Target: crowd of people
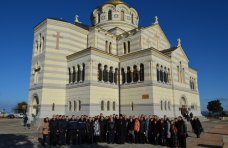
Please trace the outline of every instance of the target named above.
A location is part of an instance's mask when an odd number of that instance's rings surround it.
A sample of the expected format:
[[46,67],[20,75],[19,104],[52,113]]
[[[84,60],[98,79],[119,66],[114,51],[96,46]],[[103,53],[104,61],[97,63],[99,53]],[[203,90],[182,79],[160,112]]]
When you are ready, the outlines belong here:
[[[186,148],[186,138],[188,137],[186,124],[182,117],[180,116],[171,120],[165,116],[162,118],[157,117],[159,116],[151,115],[152,116],[141,115],[137,117],[135,116],[113,115],[104,117],[101,113],[99,116],[92,117],[86,116],[75,116],[53,115],[52,119],[45,118],[41,126],[43,137],[42,145],[45,146],[46,142],[51,146],[62,145],[90,144],[99,143],[103,143],[105,142],[109,144],[117,143],[118,144],[131,143],[142,144],[146,143],[150,144],[157,145],[172,147],[177,147]],[[198,138],[202,128],[200,121],[196,117],[191,120],[192,127]],[[46,141],[47,137],[49,138],[49,142]]]

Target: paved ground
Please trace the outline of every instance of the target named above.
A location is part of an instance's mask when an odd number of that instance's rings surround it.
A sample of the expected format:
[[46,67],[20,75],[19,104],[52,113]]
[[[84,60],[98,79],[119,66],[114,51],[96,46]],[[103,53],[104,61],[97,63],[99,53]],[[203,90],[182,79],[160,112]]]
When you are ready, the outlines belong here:
[[[40,136],[35,128],[31,129],[24,128],[21,124],[21,120],[17,119],[10,120],[6,119],[0,119],[0,148],[13,148],[17,147],[26,148],[30,148],[32,147],[37,148],[41,147],[38,141],[38,136]],[[208,148],[218,148],[222,147],[222,136],[227,135],[228,135],[228,121],[211,120],[211,121],[204,122],[202,123],[205,131],[201,136],[201,138],[197,139],[196,137],[191,131],[190,125],[188,125],[188,130],[189,138],[187,138],[187,147],[193,148],[197,147]],[[112,145],[104,144],[101,144],[97,145],[82,145],[79,147],[86,148],[92,148],[96,147],[103,148],[141,148],[142,146],[145,148],[151,148],[162,147],[160,146],[155,146],[146,144],[142,145],[138,144],[132,144],[118,145],[116,144]],[[80,146],[75,146],[78,147]]]

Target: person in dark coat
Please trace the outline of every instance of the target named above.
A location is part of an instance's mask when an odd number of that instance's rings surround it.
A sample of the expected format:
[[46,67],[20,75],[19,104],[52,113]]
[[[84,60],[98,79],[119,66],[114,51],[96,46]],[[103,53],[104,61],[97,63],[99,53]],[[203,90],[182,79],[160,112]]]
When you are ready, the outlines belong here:
[[65,145],[66,143],[66,136],[67,126],[67,122],[65,116],[62,116],[61,119],[59,119],[58,127],[59,131],[59,142],[58,140],[59,145]]
[[72,116],[72,117],[69,121],[67,126],[69,131],[69,139],[67,141],[68,146],[71,142],[73,145],[75,145],[77,140],[76,141],[77,137],[77,130],[76,132],[77,128],[77,122],[75,116]]
[[69,140],[70,142],[70,138],[69,127],[69,123],[71,120],[72,119],[68,116],[66,116],[67,127],[66,132],[66,144],[69,145],[70,144]]
[[152,139],[152,144],[157,145],[159,141],[159,124],[156,118],[154,118],[152,122],[151,120],[151,128],[150,126]]
[[128,131],[129,141],[130,143],[134,143],[135,141],[134,127],[134,122],[135,122],[131,116],[130,119],[128,123]]
[[119,120],[117,122],[117,127],[116,125],[117,129],[117,134],[118,132],[117,140],[119,144],[124,144],[125,142],[125,132],[126,128],[125,130],[126,126],[125,127],[126,123],[125,120],[124,120],[122,115],[120,115]]
[[86,123],[87,137],[87,141],[89,144],[93,144],[94,142],[94,128],[93,123],[94,125],[93,120],[93,118],[89,117],[89,118]]
[[101,133],[99,142],[103,143],[104,141],[105,143],[106,137],[106,123],[103,116],[101,116],[99,121],[100,127],[100,131]]
[[177,127],[178,134],[179,146],[182,148],[186,148],[186,144],[187,132],[187,126],[185,124],[184,119],[183,121],[182,117],[179,116],[178,118]]
[[139,134],[140,143],[143,144],[145,143],[146,127],[146,123],[144,118],[142,117],[141,116],[140,123],[140,136]]
[[78,138],[78,144],[84,144],[86,139],[86,122],[85,124],[84,120],[82,116],[81,118],[78,122],[77,124]]
[[175,123],[173,123],[175,122],[171,123],[170,134],[171,132],[171,138],[170,147],[175,148],[179,146],[178,139],[178,131],[176,127],[175,128]]
[[202,131],[202,126],[200,120],[197,118],[195,116],[192,122],[192,126],[195,134],[196,134],[197,138],[200,138],[200,135]]
[[110,116],[110,121],[108,121],[107,126],[107,130],[108,138],[107,142],[113,144],[114,144],[114,141],[116,129],[115,123],[112,116],[111,118]]
[[56,146],[57,144],[57,135],[58,127],[58,123],[56,119],[56,117],[54,114],[53,117],[49,122],[50,136],[50,140],[49,138],[50,142],[49,144],[52,146]]
[[160,122],[159,135],[160,135],[159,139],[160,137],[160,143],[163,147],[166,143],[166,125],[163,119],[161,119]]

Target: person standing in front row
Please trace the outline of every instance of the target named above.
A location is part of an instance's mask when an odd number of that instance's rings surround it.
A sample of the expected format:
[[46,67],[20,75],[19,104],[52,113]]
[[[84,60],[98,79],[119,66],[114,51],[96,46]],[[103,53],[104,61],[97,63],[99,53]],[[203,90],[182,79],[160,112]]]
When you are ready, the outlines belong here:
[[44,120],[41,127],[42,129],[43,138],[42,142],[42,146],[45,146],[46,140],[47,136],[48,138],[49,130],[49,119],[48,118],[44,118]]
[[107,130],[108,138],[107,142],[113,144],[114,144],[115,132],[115,127],[116,129],[115,124],[115,123],[112,116],[111,118],[110,116],[110,120],[107,124]]
[[184,148],[186,148],[186,144],[187,132],[187,128],[183,119],[181,119],[183,118],[179,116],[178,118],[177,125],[178,137],[179,143],[179,147]]

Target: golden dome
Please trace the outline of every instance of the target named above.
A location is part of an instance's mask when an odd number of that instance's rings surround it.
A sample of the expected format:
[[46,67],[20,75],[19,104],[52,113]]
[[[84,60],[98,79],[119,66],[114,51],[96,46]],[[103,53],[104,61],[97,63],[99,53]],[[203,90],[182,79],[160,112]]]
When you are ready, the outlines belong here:
[[131,7],[131,6],[122,0],[109,0],[108,2],[104,3],[101,7],[105,5],[106,4],[110,4],[114,5],[123,4],[127,5],[130,9]]
[[121,0],[111,0],[108,2],[106,2],[114,5],[123,4],[125,3]]

